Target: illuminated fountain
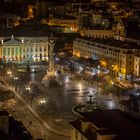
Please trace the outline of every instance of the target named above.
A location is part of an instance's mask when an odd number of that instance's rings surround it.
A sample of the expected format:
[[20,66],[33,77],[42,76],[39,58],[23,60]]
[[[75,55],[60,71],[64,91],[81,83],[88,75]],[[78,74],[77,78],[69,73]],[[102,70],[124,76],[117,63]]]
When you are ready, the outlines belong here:
[[73,107],[72,111],[73,113],[80,112],[93,112],[97,109],[105,109],[105,106],[99,106],[96,101],[95,97],[96,97],[97,92],[94,88],[90,88],[89,91],[89,96],[88,94],[89,100],[88,101],[82,104],[80,102],[80,104]]

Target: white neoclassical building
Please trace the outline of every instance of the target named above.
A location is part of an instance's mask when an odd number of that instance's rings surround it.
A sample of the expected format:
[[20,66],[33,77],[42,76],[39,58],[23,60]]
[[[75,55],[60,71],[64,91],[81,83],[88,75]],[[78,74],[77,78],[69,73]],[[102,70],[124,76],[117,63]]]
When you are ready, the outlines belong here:
[[2,38],[1,36],[0,53],[0,58],[4,61],[26,61],[24,60],[30,61],[28,60],[35,62],[43,61],[47,61],[48,59],[48,37],[16,37],[12,36],[11,38]]

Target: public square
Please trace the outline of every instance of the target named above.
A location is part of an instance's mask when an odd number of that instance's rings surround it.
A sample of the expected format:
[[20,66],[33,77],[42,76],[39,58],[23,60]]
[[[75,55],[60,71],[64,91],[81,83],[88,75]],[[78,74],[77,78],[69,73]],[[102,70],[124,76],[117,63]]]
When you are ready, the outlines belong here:
[[[15,67],[7,66],[8,73],[1,77],[2,83],[5,89],[9,89],[9,90],[13,91],[14,99],[15,101],[13,107],[5,106],[13,116],[22,121],[25,126],[31,133],[34,138],[42,138],[48,140],[70,140],[71,127],[69,122],[77,118],[72,113],[72,108],[80,104],[85,104],[90,100],[89,96],[93,94],[93,98],[101,108],[107,109],[111,109],[120,108],[119,100],[126,99],[129,97],[129,93],[121,94],[115,92],[113,93],[106,90],[108,89],[104,89],[102,85],[106,82],[104,81],[97,81],[94,79],[91,80],[90,76],[85,74],[77,75],[77,72],[70,73],[69,71],[64,71],[62,65],[59,66],[61,73],[63,81],[63,85],[58,87],[47,87],[41,82],[45,74],[46,76],[46,71],[48,67],[47,65],[41,65],[43,64],[39,65],[41,71],[32,73],[30,72],[20,73],[14,71]],[[134,90],[128,90],[132,92]],[[95,91],[95,96],[93,91]]]

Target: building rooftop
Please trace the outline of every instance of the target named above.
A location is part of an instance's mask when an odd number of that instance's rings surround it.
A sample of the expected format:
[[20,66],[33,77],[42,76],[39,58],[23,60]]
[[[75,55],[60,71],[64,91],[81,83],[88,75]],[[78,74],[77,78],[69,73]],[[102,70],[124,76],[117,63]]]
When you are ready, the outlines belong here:
[[[101,135],[114,135],[115,133],[116,137],[112,140],[132,140],[133,137],[133,140],[139,140],[140,138],[140,126],[138,122],[140,122],[140,118],[139,120],[137,119],[137,122],[136,122],[132,120],[130,116],[128,117],[127,118],[127,114],[117,109],[113,110],[96,110],[93,112],[78,112],[82,117],[74,122],[71,122],[71,125],[79,131],[80,130],[81,132],[81,126],[80,122],[88,122],[92,125],[90,126],[94,126],[94,130],[96,125],[96,132]],[[90,133],[94,133],[92,134],[95,135],[95,131],[91,131],[93,129],[90,129]],[[93,138],[90,138],[89,134],[88,140],[93,140]],[[82,121],[79,121],[80,120]]]
[[15,39],[13,35],[12,36],[10,39],[11,40],[5,40],[7,41],[4,40],[3,44],[8,45],[21,45],[21,41]]
[[140,49],[140,43],[139,42],[125,41],[127,40],[122,41],[124,40],[117,40],[113,38],[105,38],[107,39],[96,38],[83,37],[79,39],[82,39],[96,43],[104,44],[104,45],[116,47],[120,47],[126,49]]
[[[31,135],[28,131],[24,126],[22,122],[20,121],[15,120],[12,116],[9,116],[9,113],[6,111],[0,111],[0,118],[1,120],[1,116],[5,115],[8,119],[7,124],[5,123],[2,125],[1,123],[0,128],[0,140],[32,140],[32,136]],[[5,128],[8,127],[8,133],[7,133],[1,128]]]

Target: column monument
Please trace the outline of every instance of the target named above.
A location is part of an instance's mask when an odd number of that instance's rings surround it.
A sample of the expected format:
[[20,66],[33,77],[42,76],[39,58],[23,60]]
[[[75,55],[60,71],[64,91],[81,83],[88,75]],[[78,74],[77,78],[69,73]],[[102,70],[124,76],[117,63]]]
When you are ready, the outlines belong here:
[[49,58],[49,66],[47,70],[47,74],[43,77],[42,82],[45,86],[50,87],[58,87],[59,85],[58,78],[57,80],[56,73],[54,63],[54,56],[53,55],[54,51],[55,41],[53,40],[49,40],[48,42],[49,50],[48,48],[49,52],[48,50]]
[[55,76],[55,72],[54,63],[54,59],[53,55],[55,43],[54,40],[49,40],[48,44],[49,46],[49,68],[47,72],[47,74],[51,76]]

